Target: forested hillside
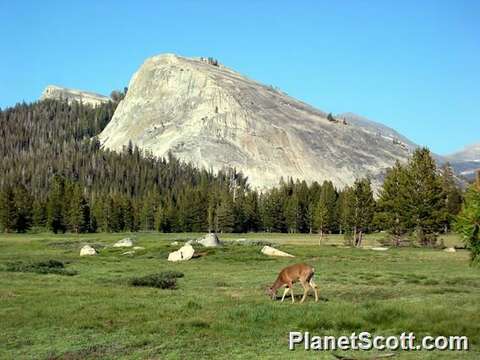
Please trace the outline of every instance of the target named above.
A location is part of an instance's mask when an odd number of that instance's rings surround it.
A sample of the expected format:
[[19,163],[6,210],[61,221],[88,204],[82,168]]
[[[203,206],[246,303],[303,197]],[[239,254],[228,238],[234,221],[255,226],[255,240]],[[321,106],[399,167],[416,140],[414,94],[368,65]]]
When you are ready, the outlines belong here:
[[[216,174],[181,162],[171,156],[166,159],[155,158],[131,144],[118,153],[102,149],[96,137],[109,122],[118,102],[110,102],[95,108],[75,102],[70,104],[56,100],[45,100],[30,104],[22,104],[0,111],[0,174],[0,230],[7,231],[49,230],[56,232],[70,231],[74,232],[155,230],[167,232],[199,231],[244,232],[250,231],[344,233],[351,234],[355,244],[361,243],[362,233],[384,229],[389,230],[398,238],[415,231],[426,242],[437,233],[448,230],[453,217],[460,210],[461,194],[448,167],[439,172],[428,150],[418,150],[408,165],[398,165],[387,174],[386,184],[376,202],[368,179],[357,180],[353,186],[339,190],[327,181],[322,184],[289,179],[282,180],[277,187],[262,193],[250,189],[246,177],[232,169],[226,169]],[[112,98],[119,101],[125,94],[117,93]],[[423,205],[418,214],[411,211]]]

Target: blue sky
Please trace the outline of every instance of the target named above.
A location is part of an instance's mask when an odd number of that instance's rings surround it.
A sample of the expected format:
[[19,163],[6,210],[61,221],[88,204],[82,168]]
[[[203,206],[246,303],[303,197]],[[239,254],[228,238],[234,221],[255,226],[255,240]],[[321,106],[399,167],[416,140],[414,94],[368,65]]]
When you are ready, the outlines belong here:
[[0,108],[23,100],[32,101],[38,98],[46,85],[55,84],[108,94],[113,89],[122,89],[146,57],[165,52],[172,52],[186,56],[214,56],[224,64],[261,82],[277,86],[289,94],[328,112],[354,112],[393,127],[417,143],[428,146],[437,153],[444,154],[460,149],[467,144],[480,141],[480,1],[429,0],[415,1],[253,1],[105,1],[0,1]]

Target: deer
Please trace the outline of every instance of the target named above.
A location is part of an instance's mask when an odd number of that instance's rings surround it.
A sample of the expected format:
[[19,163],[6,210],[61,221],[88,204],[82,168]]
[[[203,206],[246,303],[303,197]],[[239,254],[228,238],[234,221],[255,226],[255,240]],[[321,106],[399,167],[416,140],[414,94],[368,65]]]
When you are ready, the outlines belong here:
[[290,290],[292,301],[293,304],[295,301],[292,287],[295,282],[299,281],[304,289],[304,293],[300,303],[304,302],[308,293],[309,289],[313,289],[315,296],[315,302],[318,302],[318,298],[317,287],[313,280],[315,270],[312,266],[302,263],[289,266],[281,270],[276,280],[271,287],[267,287],[266,292],[271,298],[273,301],[276,297],[276,293],[278,289],[284,286],[286,287],[281,300],[282,303]]

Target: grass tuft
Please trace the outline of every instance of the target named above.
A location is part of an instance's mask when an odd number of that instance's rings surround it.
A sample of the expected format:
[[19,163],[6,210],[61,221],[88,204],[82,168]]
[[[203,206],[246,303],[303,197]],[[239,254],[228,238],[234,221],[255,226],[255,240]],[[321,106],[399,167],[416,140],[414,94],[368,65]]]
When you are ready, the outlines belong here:
[[184,276],[184,274],[180,272],[174,271],[167,271],[159,273],[152,274],[141,277],[134,277],[129,280],[129,284],[132,286],[136,286],[151,287],[163,289],[177,289],[177,278],[180,278]]
[[28,272],[42,274],[53,274],[71,276],[76,275],[77,271],[69,269],[66,269],[64,263],[60,261],[52,259],[48,259],[50,260],[35,262],[25,262],[19,261],[7,263],[6,267],[6,271],[13,272]]

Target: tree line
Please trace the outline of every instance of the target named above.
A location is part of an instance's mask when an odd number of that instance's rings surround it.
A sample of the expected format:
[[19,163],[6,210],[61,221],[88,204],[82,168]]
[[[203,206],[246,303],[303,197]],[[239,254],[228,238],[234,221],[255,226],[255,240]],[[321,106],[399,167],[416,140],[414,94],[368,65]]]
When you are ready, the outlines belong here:
[[407,164],[398,163],[387,172],[383,187],[375,194],[368,179],[359,179],[350,187],[337,190],[330,181],[308,183],[299,180],[282,179],[277,187],[263,192],[250,189],[247,178],[233,169],[225,169],[217,173],[197,168],[182,162],[170,155],[165,159],[155,157],[130,143],[119,153],[103,149],[96,137],[110,120],[117,105],[116,101],[93,108],[84,104],[50,100],[21,105],[0,111],[0,136],[5,140],[0,146],[0,230],[8,232],[24,232],[32,230],[47,230],[55,232],[96,232],[145,231],[154,230],[166,232],[253,232],[257,231],[298,233],[343,234],[353,245],[361,245],[364,234],[373,231],[389,231],[395,245],[400,245],[405,238],[414,236],[422,245],[433,245],[439,233],[449,231],[462,205],[462,192],[457,186],[451,169],[447,166],[438,169],[428,149],[418,149]]

